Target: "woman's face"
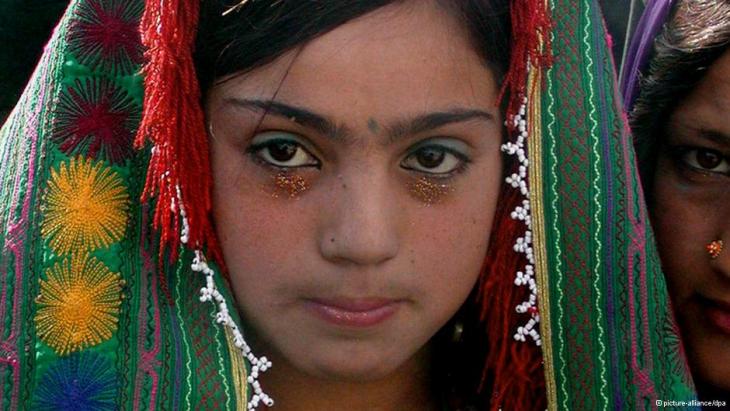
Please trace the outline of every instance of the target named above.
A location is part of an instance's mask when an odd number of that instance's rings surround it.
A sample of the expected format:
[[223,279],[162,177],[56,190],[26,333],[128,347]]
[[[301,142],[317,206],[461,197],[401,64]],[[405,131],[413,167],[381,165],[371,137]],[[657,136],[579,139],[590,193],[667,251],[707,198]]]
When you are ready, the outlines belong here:
[[391,5],[345,24],[264,67],[217,85],[207,96],[214,180],[214,210],[217,228],[239,307],[262,353],[312,376],[356,381],[376,379],[391,373],[414,356],[460,307],[473,288],[485,256],[501,178],[501,117],[495,104],[499,91],[492,74],[480,59],[457,21],[429,1]]
[[[730,50],[711,66],[703,80],[672,114],[667,128],[666,143],[659,156],[655,177],[653,213],[661,255],[676,313],[685,338],[692,370],[698,382],[730,392],[730,249],[730,138]],[[723,240],[726,248],[717,258],[711,258],[705,246],[715,240]]]

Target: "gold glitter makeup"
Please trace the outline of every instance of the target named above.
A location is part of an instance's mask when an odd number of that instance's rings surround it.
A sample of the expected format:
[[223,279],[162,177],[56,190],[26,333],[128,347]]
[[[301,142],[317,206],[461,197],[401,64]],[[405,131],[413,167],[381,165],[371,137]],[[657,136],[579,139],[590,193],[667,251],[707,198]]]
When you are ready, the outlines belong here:
[[436,183],[425,177],[421,177],[421,178],[412,183],[409,184],[409,192],[418,199],[422,201],[427,205],[431,205],[439,203],[445,196],[454,191],[450,185],[441,183]]
[[274,183],[276,190],[271,194],[275,198],[279,198],[280,195],[284,195],[290,198],[294,198],[309,189],[309,185],[303,177],[282,172],[274,176]]

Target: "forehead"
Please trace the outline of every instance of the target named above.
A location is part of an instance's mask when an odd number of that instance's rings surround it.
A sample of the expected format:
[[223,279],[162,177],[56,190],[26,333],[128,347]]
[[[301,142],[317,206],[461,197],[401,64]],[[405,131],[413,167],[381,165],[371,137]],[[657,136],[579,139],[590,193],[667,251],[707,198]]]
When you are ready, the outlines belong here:
[[409,111],[420,113],[436,105],[440,108],[452,106],[477,105],[493,108],[496,102],[497,87],[492,74],[474,48],[466,30],[456,18],[430,1],[409,1],[387,6],[345,24],[284,55],[273,63],[221,84],[213,91],[228,96],[252,96],[281,100],[306,106],[319,112],[364,113],[381,118],[389,113]]
[[706,74],[697,86],[695,90],[689,95],[687,103],[690,107],[694,107],[696,111],[704,111],[713,114],[727,115],[730,111],[730,49],[727,49],[722,56],[711,65]]

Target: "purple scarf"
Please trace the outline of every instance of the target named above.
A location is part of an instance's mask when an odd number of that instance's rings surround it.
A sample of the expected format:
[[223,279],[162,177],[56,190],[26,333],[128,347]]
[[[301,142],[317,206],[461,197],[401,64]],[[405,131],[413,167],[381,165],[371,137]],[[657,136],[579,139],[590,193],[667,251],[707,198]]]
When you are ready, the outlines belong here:
[[668,16],[674,1],[670,0],[648,0],[643,14],[633,35],[628,53],[621,69],[620,87],[623,98],[624,107],[627,112],[631,111],[638,95],[639,81],[642,72],[646,67],[651,56],[655,39],[660,32]]

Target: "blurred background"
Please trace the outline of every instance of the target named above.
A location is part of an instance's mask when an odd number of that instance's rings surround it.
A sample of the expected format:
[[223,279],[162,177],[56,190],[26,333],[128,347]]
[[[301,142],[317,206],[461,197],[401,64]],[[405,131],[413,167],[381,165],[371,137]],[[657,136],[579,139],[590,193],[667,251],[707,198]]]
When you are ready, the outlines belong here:
[[68,0],[0,0],[0,124],[3,122],[16,103],[41,54],[43,47],[50,36],[52,31],[69,2]]
[[[40,56],[44,46],[57,22],[68,4],[69,0],[0,0],[0,124],[2,124],[18,99]],[[613,40],[613,51],[616,64],[620,64],[626,40],[626,34],[634,27],[640,16],[643,9],[644,0],[600,0],[607,26]]]

